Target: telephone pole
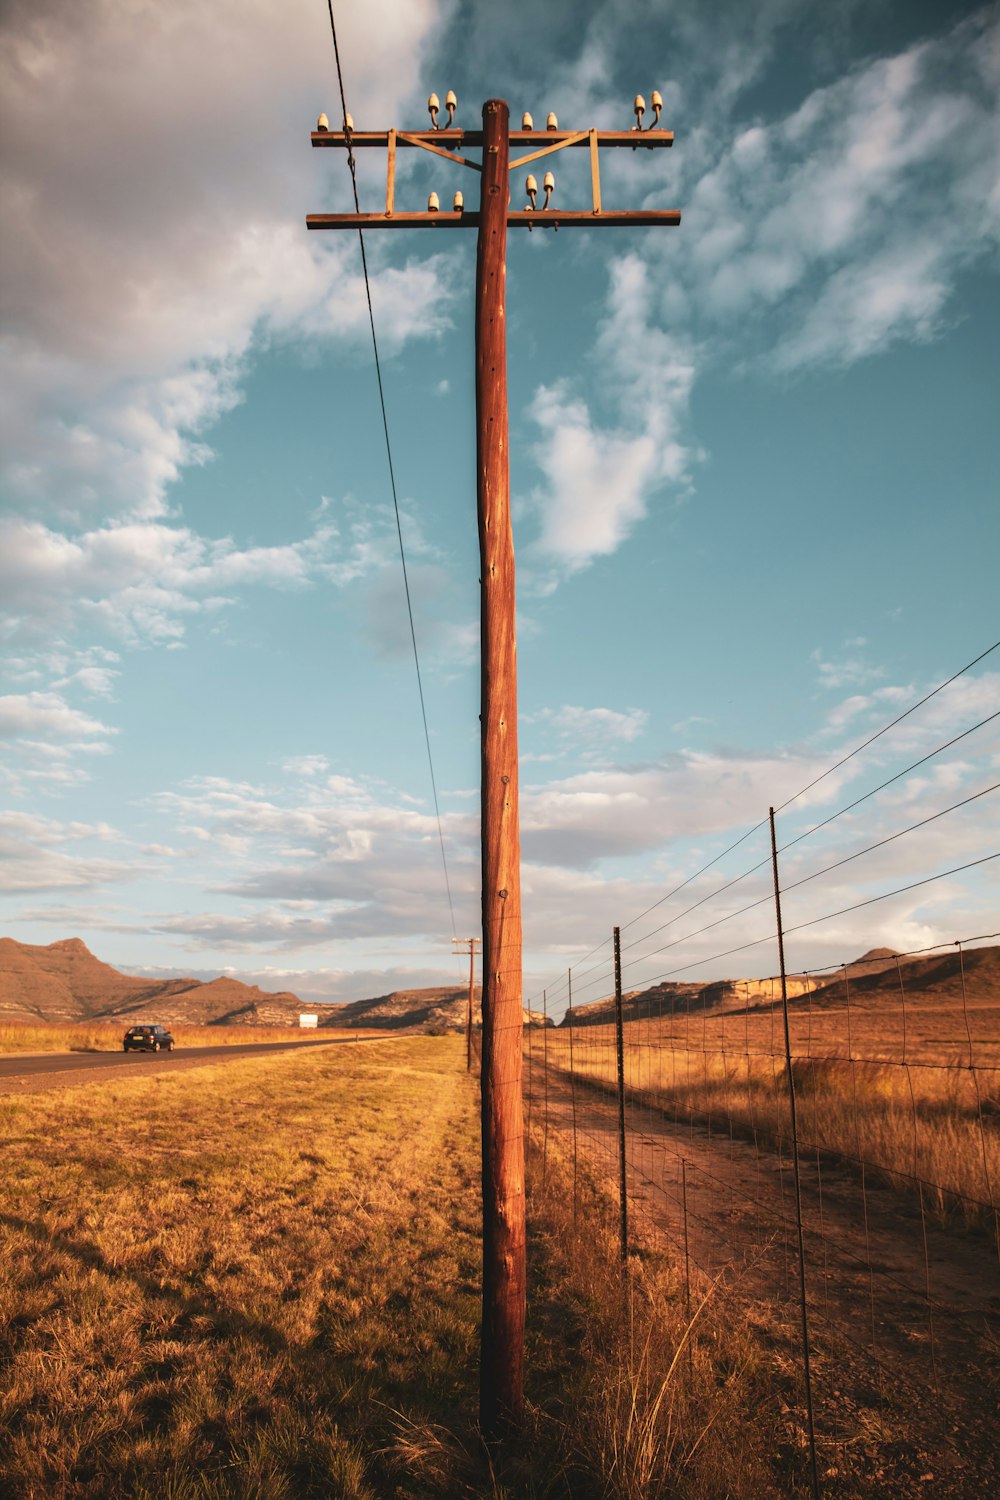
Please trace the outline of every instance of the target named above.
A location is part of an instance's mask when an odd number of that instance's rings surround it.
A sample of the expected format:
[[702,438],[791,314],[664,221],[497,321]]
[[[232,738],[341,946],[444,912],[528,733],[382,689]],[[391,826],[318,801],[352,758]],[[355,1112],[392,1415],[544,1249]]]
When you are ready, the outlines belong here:
[[463,947],[468,944],[470,960],[468,1000],[466,1033],[467,1049],[467,1071],[471,1071],[472,1065],[472,1044],[474,997],[474,973],[476,948],[481,945],[481,939],[473,937],[466,939],[453,938],[452,943]]
[[[522,991],[514,555],[510,514],[505,302],[507,226],[537,228],[678,225],[681,217],[677,210],[607,211],[601,205],[599,148],[671,147],[674,134],[658,127],[662,100],[652,92],[653,127],[643,130],[644,98],[635,96],[636,125],[631,131],[560,131],[554,113],[548,116],[546,131],[537,131],[526,113],[520,131],[510,131],[508,103],[494,98],[483,104],[481,132],[454,128],[455,95],[447,94],[448,127],[438,127],[439,100],[433,93],[428,101],[432,130],[359,132],[348,115],[337,133],[321,115],[311,145],[346,149],[353,177],[355,149],[380,148],[388,152],[384,213],[312,214],[305,219],[309,230],[471,228],[478,229],[475,337],[478,519],[481,567],[482,944],[482,1060],[483,1295],[479,1418],[484,1435],[493,1439],[520,1422],[523,1412],[523,1366],[526,1290],[524,1149],[522,1103],[523,1000]],[[451,212],[441,210],[437,193],[431,193],[426,212],[398,211],[395,204],[396,153],[401,148],[417,148],[480,173],[479,212],[465,210],[463,192],[455,192]],[[590,150],[592,208],[567,211],[553,208],[554,174],[545,173],[543,206],[538,207],[535,176],[525,179],[526,209],[511,209],[509,171],[571,147]],[[511,162],[510,146],[530,148]],[[467,149],[480,150],[479,162],[461,154]]]

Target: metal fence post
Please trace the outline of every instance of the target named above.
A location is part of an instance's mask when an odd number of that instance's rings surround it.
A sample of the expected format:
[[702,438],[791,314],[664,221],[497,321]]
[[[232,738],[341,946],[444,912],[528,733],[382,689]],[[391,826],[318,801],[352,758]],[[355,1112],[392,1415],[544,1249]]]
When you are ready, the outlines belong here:
[[626,1163],[625,1094],[620,932],[618,926],[613,929],[614,958],[618,1112],[620,1227],[620,1255],[623,1268],[627,1275],[628,1259],[627,1170]]
[[769,811],[772,865],[779,955],[785,1054],[788,1085],[798,1248],[801,1319],[801,1332],[812,1494],[817,1500],[820,1494],[817,1461],[812,1391],[801,1189],[795,1084],[791,1051],[787,988],[774,810],[772,806]]

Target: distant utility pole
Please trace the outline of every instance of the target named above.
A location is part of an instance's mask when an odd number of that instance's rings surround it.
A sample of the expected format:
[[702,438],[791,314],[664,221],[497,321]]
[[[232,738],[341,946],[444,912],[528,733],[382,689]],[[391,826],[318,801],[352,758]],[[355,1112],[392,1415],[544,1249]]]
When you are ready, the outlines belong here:
[[[548,115],[546,131],[535,131],[530,114],[523,117],[521,131],[510,131],[508,103],[494,98],[483,105],[481,131],[454,128],[455,95],[446,94],[447,128],[438,126],[439,100],[433,93],[428,100],[432,129],[423,131],[357,131],[349,115],[337,133],[321,115],[312,146],[346,148],[353,168],[354,149],[387,149],[385,212],[308,215],[308,229],[477,228],[476,322],[477,495],[481,561],[483,1030],[481,1067],[483,1154],[483,1301],[479,1416],[484,1434],[491,1439],[520,1422],[523,1410],[523,1357],[526,1289],[522,1057],[523,1045],[514,560],[510,514],[505,312],[507,226],[538,228],[678,225],[681,217],[677,210],[607,211],[601,205],[599,147],[670,147],[674,134],[658,128],[662,99],[653,91],[651,128],[642,130],[645,99],[635,97],[636,127],[627,131],[560,131],[555,114]],[[395,204],[396,153],[399,148],[417,148],[480,173],[479,212],[466,212],[461,191],[454,194],[452,212],[442,212],[435,192],[423,212],[397,211]],[[568,148],[590,149],[592,207],[567,212],[552,206],[556,178],[548,171],[543,180],[544,202],[538,207],[536,178],[529,174],[524,185],[529,206],[511,209],[509,171]],[[510,146],[532,148],[511,163]],[[468,148],[482,152],[479,162],[460,154]]]
[[471,1071],[472,1063],[472,1040],[473,1024],[475,952],[477,947],[481,947],[481,939],[475,937],[464,939],[453,937],[452,943],[463,947],[467,944],[469,948],[470,963],[467,1020],[466,1034],[467,1048],[467,1071]]

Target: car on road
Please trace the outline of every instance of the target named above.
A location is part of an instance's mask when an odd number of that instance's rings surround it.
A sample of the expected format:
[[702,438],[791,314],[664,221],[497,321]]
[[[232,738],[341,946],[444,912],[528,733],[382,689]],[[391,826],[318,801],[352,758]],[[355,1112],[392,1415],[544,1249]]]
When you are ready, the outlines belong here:
[[135,1050],[158,1052],[162,1050],[172,1052],[175,1044],[173,1036],[160,1024],[142,1024],[131,1027],[125,1034],[123,1041],[123,1052]]

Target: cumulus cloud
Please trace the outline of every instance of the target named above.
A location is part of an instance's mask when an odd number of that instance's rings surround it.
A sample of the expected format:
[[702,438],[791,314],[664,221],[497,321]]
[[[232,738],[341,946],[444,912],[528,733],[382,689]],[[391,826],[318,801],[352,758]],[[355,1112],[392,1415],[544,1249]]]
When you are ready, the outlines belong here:
[[621,711],[603,707],[587,708],[574,705],[564,705],[557,709],[544,709],[526,718],[526,722],[550,728],[564,742],[585,750],[602,750],[613,744],[630,743],[640,736],[646,727],[649,717],[648,712],[637,708]]
[[[1000,21],[987,6],[939,37],[865,63],[813,92],[786,115],[771,121],[738,119],[743,92],[765,67],[776,33],[796,9],[792,3],[760,7],[759,23],[733,17],[735,42],[712,56],[711,122],[685,138],[683,153],[667,169],[684,216],[665,280],[660,246],[642,249],[610,265],[610,291],[592,358],[610,395],[596,403],[568,378],[538,387],[529,413],[540,434],[532,453],[543,480],[530,498],[540,528],[533,550],[549,584],[617,550],[663,495],[687,493],[701,452],[690,422],[691,392],[699,375],[722,364],[783,377],[816,365],[842,366],[875,356],[899,340],[927,341],[946,325],[957,280],[973,266],[994,262],[1000,242],[1000,181],[997,140]],[[603,119],[614,44],[614,7],[603,7],[566,79],[587,98],[594,118]],[[632,161],[616,173],[639,198],[650,191],[646,163]],[[704,22],[681,7],[677,24],[696,33]],[[681,84],[668,97],[684,100]]]
[[[387,568],[394,559],[397,544],[393,514],[386,507],[327,503],[308,536],[282,545],[240,547],[231,537],[209,539],[186,527],[158,521],[134,521],[102,526],[71,536],[38,522],[15,518],[0,521],[0,586],[7,606],[1,616],[8,636],[30,639],[53,630],[85,626],[106,631],[127,644],[180,642],[190,616],[224,607],[237,591],[253,586],[295,590],[322,581],[341,587]],[[79,684],[91,693],[111,682],[107,670],[92,662]],[[418,529],[411,526],[411,550],[419,555],[424,548]]]
[[[6,159],[0,189],[6,225],[5,340],[0,350],[6,396],[0,416],[12,485],[35,501],[45,494],[54,510],[79,517],[109,507],[148,519],[163,514],[165,490],[183,466],[206,458],[202,434],[238,398],[241,371],[253,339],[294,336],[367,337],[367,315],[354,246],[305,233],[304,212],[330,195],[307,137],[319,105],[329,104],[331,67],[326,15],[305,0],[282,5],[220,3],[208,8],[183,0],[165,14],[148,0],[125,8],[108,2],[78,8],[21,0],[7,8],[0,58]],[[438,17],[435,1],[380,0],[342,20],[344,53],[353,59],[353,83],[377,115],[394,111],[396,79],[409,77]],[[387,266],[373,248],[374,297],[388,351],[411,336],[434,336],[447,324],[451,282],[442,256]],[[373,25],[381,38],[377,59],[369,56],[360,38]]]
[[0,696],[0,737],[18,739],[41,736],[51,741],[75,741],[79,739],[104,739],[115,731],[90,715],[70,707],[61,696],[54,693],[33,692],[28,694]]
[[767,338],[778,336],[774,362],[783,371],[819,363],[844,364],[873,355],[900,338],[923,340],[935,334],[960,273],[995,253],[1000,237],[996,111],[1000,22],[988,6],[939,37],[865,64],[810,95],[784,119],[747,125],[693,187],[684,205],[688,250],[681,267],[691,310],[728,323],[771,312],[779,322],[767,325]]
[[605,387],[615,393],[609,417],[603,420],[569,382],[537,389],[529,415],[541,432],[532,454],[545,480],[531,498],[541,526],[534,550],[542,563],[555,563],[562,571],[575,572],[597,558],[614,552],[647,512],[650,501],[666,486],[684,484],[695,454],[683,438],[695,368],[690,344],[656,326],[650,272],[637,256],[626,256],[612,267],[608,309],[600,329],[594,356]]
[[130,879],[134,871],[129,862],[89,852],[74,852],[70,845],[114,842],[118,837],[116,831],[105,824],[64,823],[32,814],[7,812],[0,814],[0,889],[12,895],[50,890],[91,889]]

